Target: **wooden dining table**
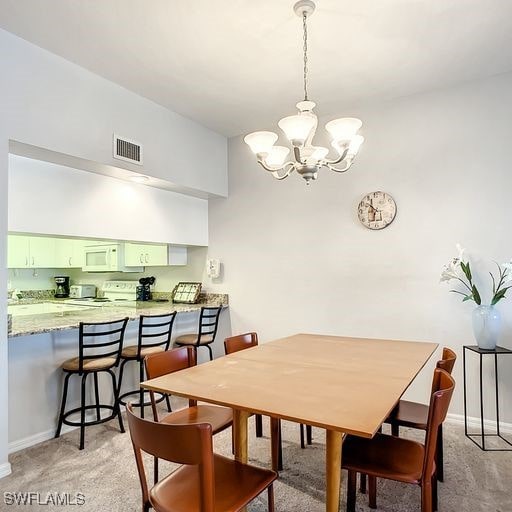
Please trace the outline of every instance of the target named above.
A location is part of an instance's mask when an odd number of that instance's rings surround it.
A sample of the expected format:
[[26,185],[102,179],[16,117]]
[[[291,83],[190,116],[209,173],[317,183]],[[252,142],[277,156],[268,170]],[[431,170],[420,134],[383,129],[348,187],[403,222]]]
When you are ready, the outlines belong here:
[[436,343],[370,339],[312,334],[296,334],[232,354],[198,366],[143,382],[142,387],[152,390],[229,407],[233,409],[233,430],[235,457],[239,461],[248,462],[248,416],[254,413],[326,429],[326,512],[339,511],[341,476],[342,445],[343,435],[348,434],[370,438],[374,436],[408,387],[438,347]]

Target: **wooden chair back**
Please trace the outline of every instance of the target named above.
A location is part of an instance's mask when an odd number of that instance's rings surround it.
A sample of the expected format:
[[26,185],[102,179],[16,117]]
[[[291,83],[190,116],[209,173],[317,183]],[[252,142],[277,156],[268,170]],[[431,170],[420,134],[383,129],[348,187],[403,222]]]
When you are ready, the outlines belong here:
[[128,317],[117,321],[94,323],[88,323],[80,322],[79,327],[79,373],[83,373],[84,363],[88,360],[111,357],[116,359],[114,366],[118,366],[120,359]]
[[142,452],[148,453],[154,457],[163,459],[177,464],[197,466],[200,473],[201,512],[214,512],[215,499],[214,492],[214,466],[212,432],[212,427],[209,423],[180,425],[160,423],[138,417],[133,413],[132,404],[127,404],[127,418],[140,482],[142,489],[143,509],[147,509],[149,505],[149,496],[147,480],[143,459]]
[[457,357],[456,353],[448,347],[443,347],[442,359],[438,361],[436,367],[443,369],[450,374],[452,373]]
[[[148,379],[153,379],[191,367],[196,366],[196,354],[193,346],[185,346],[162,352],[152,354],[146,357],[144,361],[146,373]],[[154,421],[158,421],[158,415],[154,393],[153,391],[150,391],[150,395]],[[189,400],[189,406],[194,406],[198,403],[194,400]]]
[[249,348],[253,347],[258,345],[258,337],[256,332],[247,333],[226,338],[224,341],[225,354],[227,355]]
[[445,370],[438,368],[434,369],[433,388],[433,392],[431,396],[427,426],[425,444],[425,455],[422,474],[424,479],[429,479],[433,476],[437,445],[437,439],[440,425],[445,421],[448,410],[455,386],[455,382],[452,376]]
[[163,347],[166,352],[169,348],[171,339],[173,325],[176,317],[177,311],[171,313],[160,315],[141,315],[139,321],[138,343],[137,352],[137,359],[140,360],[142,348],[153,347]]

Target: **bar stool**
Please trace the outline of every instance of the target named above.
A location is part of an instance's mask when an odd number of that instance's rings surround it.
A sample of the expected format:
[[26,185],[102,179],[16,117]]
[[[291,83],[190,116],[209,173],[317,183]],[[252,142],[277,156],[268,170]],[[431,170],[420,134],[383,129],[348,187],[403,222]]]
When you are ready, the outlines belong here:
[[217,307],[202,307],[200,312],[198,332],[193,334],[187,334],[179,336],[175,339],[175,344],[178,346],[193,346],[197,356],[197,347],[205,346],[208,349],[210,360],[213,360],[213,353],[210,345],[214,342],[217,332],[219,319],[222,308],[221,306]]
[[[80,450],[84,449],[85,427],[102,423],[109,421],[117,416],[121,433],[125,432],[119,407],[118,392],[115,375],[113,370],[119,363],[128,317],[117,321],[97,323],[79,323],[79,356],[65,361],[61,366],[65,374],[62,400],[57,430],[54,438],[59,438],[63,424],[80,427]],[[69,380],[72,375],[77,375],[81,377],[81,395],[80,406],[65,412]],[[101,404],[99,397],[98,373],[105,372],[111,376],[114,399],[114,405]],[[87,377],[92,374],[94,378],[95,405],[86,405],[86,383]],[[96,420],[86,420],[86,414],[88,410],[96,410]],[[73,421],[68,419],[69,415],[80,412],[80,421]],[[101,418],[101,409],[113,411],[109,416]]]
[[[144,417],[144,406],[151,405],[151,401],[145,402],[144,395],[147,391],[141,388],[129,391],[121,394],[122,380],[125,366],[128,362],[133,361],[139,363],[139,382],[143,382],[144,378],[144,358],[151,354],[167,351],[169,349],[173,325],[176,317],[176,312],[160,315],[141,315],[139,319],[138,341],[136,345],[126,346],[121,353],[121,361],[119,377],[119,402],[125,406],[127,402],[125,398],[139,394],[139,402],[131,405],[141,408],[141,417]],[[166,399],[168,410],[171,411],[171,407],[168,395],[162,395],[158,402]]]

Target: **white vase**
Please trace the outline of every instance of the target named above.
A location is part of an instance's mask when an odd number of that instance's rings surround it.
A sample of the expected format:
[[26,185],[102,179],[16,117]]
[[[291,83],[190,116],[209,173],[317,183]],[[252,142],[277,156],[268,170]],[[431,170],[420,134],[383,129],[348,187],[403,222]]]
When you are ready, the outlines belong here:
[[498,342],[501,328],[501,317],[499,311],[491,305],[480,305],[473,311],[472,320],[474,336],[480,349],[489,350],[494,350]]

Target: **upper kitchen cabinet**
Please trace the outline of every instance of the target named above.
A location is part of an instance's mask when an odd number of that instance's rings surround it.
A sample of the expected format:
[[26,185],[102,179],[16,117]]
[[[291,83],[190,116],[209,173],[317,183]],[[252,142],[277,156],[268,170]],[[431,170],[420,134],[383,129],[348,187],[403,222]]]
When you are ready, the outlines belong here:
[[187,247],[169,246],[165,244],[151,244],[125,243],[125,266],[155,266],[178,265],[187,265]]
[[84,247],[86,242],[78,239],[55,239],[55,268],[82,268],[84,264]]
[[55,239],[44,237],[32,237],[21,235],[9,235],[8,240],[8,268],[55,268]]

